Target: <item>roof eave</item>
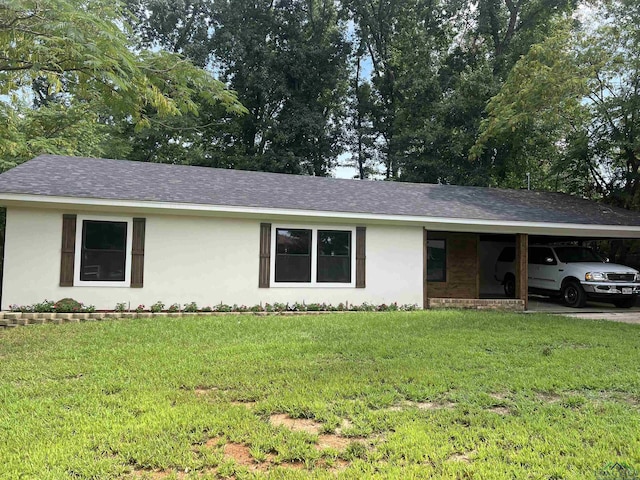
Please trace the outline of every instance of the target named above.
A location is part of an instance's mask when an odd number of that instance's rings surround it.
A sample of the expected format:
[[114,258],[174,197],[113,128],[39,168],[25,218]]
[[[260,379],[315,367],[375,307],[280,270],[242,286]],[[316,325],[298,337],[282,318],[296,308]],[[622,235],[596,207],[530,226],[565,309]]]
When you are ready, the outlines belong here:
[[348,212],[235,206],[151,201],[52,196],[14,193],[0,193],[0,204],[9,207],[60,209],[70,209],[88,211],[120,211],[176,215],[209,216],[297,221],[320,220],[324,222],[398,225],[424,226],[430,230],[461,232],[545,235],[599,238],[640,238],[640,226],[627,226],[615,225],[512,221],[463,218],[379,214]]

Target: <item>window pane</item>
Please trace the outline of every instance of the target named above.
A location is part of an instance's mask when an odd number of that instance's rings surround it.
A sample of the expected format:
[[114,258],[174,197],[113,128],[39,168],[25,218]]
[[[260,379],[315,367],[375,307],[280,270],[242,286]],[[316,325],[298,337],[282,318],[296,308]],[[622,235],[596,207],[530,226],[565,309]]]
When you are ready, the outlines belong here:
[[322,282],[351,283],[351,261],[350,257],[330,256],[318,256],[318,262],[317,281]]
[[351,232],[347,231],[336,231],[318,230],[317,282],[326,283],[351,283]]
[[279,255],[276,257],[275,274],[275,282],[311,282],[311,256],[293,255]]
[[320,230],[318,233],[318,243],[319,255],[336,256],[350,256],[351,231],[326,231]]
[[80,275],[80,281],[125,281],[127,222],[83,221]]
[[427,281],[431,281],[442,282],[446,281],[446,244],[445,240],[427,240]]
[[126,238],[127,222],[85,221],[83,221],[83,237],[84,239],[83,248],[89,249],[106,250],[120,250],[124,251],[126,248]]
[[277,254],[298,255],[310,255],[311,247],[311,230],[277,229],[276,232]]
[[311,230],[285,229],[276,229],[275,282],[311,282]]
[[82,255],[80,278],[81,281],[125,281],[125,252],[102,250],[83,250]]

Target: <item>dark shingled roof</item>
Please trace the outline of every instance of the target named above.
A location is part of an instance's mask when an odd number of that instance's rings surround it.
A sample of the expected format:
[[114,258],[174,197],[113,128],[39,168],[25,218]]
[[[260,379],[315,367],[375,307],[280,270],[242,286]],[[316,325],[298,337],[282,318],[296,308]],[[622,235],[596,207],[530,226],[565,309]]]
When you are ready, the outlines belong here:
[[201,204],[212,205],[393,215],[399,215],[504,221],[545,222],[599,225],[640,226],[640,214],[559,193],[475,187],[337,179],[175,165],[136,162],[119,160],[42,155],[0,175],[0,193],[30,194],[34,195]]

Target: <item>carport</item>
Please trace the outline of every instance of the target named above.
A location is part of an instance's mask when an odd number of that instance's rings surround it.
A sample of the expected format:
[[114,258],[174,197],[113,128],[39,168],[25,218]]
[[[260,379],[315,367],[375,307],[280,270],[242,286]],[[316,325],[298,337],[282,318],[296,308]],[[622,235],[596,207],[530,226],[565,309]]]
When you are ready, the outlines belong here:
[[[462,218],[455,224],[425,227],[424,238],[424,288],[425,308],[454,307],[489,309],[536,310],[562,313],[576,310],[564,306],[560,301],[529,294],[528,245],[568,243],[578,244],[595,240],[628,239],[640,238],[640,215],[636,212],[607,206],[595,202],[557,193],[521,191],[517,197],[512,191],[496,190],[493,194],[495,199],[505,192],[503,207],[509,205],[513,208],[499,220],[495,218],[495,212],[491,212],[492,219],[466,219],[469,223],[464,226]],[[502,284],[495,279],[494,272],[497,259],[505,246],[512,246],[515,250],[515,295],[511,299],[504,293]],[[614,310],[612,305],[590,302],[588,310],[596,312]],[[519,220],[514,220],[515,214],[519,215]],[[523,205],[525,197],[529,202]]]

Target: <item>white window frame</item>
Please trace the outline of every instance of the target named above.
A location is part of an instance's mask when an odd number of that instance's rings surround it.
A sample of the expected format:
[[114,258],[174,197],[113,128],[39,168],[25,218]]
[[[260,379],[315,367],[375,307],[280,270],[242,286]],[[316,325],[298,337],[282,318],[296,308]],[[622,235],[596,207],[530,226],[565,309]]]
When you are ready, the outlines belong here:
[[[329,225],[311,225],[289,224],[272,224],[271,233],[270,264],[270,287],[275,288],[355,288],[355,279],[356,257],[355,253],[356,233],[356,228],[351,226]],[[311,230],[311,282],[275,282],[275,275],[276,251],[276,233],[278,229],[290,229]],[[351,232],[351,243],[350,248],[351,266],[351,282],[347,283],[335,282],[317,282],[318,238],[318,230],[340,231]]]
[[[107,287],[130,287],[131,279],[132,233],[133,225],[133,217],[94,215],[78,215],[76,221],[76,235],[75,250],[74,273],[74,286]],[[127,232],[125,258],[125,281],[84,281],[80,280],[83,221],[102,221],[127,223]]]

